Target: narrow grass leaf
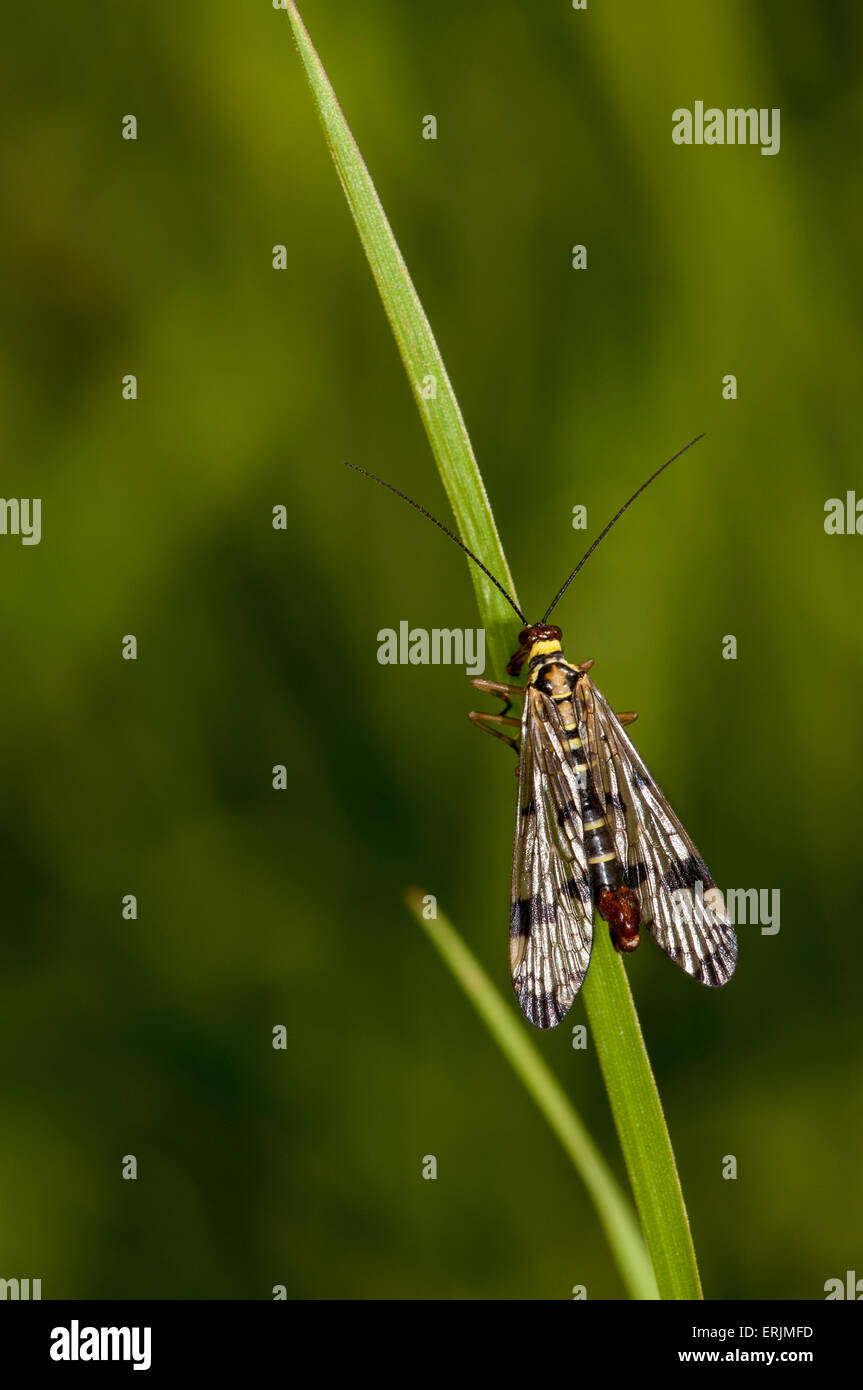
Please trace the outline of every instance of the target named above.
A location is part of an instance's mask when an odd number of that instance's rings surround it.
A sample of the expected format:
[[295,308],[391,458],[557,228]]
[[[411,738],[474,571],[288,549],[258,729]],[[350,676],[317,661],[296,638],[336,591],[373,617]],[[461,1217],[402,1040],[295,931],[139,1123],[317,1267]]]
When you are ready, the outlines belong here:
[[[288,14],[328,145],[407,373],[408,379],[463,541],[518,601],[465,424],[429,323],[369,173],[326,74],[294,3],[289,0]],[[513,623],[518,621],[502,596],[479,569],[468,561],[471,579],[485,623],[487,649],[494,668],[502,673],[512,647]]]
[[606,924],[597,917],[591,963],[582,994],[648,1249],[651,1255],[662,1299],[701,1299],[702,1292],[690,1228],[669,1135],[622,958],[612,947]]
[[406,895],[407,904],[471,1001],[503,1053],[559,1139],[581,1177],[593,1201],[624,1282],[632,1297],[641,1301],[660,1298],[651,1262],[633,1209],[524,1024],[508,1002],[503,999],[458,933],[438,909],[436,920],[427,920],[423,914],[423,895],[415,888]]

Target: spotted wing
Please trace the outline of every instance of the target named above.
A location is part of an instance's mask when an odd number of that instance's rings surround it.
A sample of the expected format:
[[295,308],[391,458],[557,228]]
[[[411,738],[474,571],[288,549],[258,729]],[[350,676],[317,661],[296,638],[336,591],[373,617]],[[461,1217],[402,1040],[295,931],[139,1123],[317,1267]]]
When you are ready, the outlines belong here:
[[626,882],[638,894],[643,923],[669,957],[700,982],[713,987],[724,985],[734,972],[738,946],[721,891],[716,886],[703,859],[650,773],[603,695],[586,676],[581,678],[577,691],[580,731],[595,782],[604,792],[607,819],[621,864],[625,865]]
[[515,837],[510,932],[510,956],[513,985],[521,1009],[530,1022],[543,1030],[557,1025],[568,1012],[584,980],[590,959],[593,931],[593,911],[588,868],[584,849],[580,793],[577,775],[564,744],[561,723],[552,700],[531,686],[526,691],[518,774],[519,792]]

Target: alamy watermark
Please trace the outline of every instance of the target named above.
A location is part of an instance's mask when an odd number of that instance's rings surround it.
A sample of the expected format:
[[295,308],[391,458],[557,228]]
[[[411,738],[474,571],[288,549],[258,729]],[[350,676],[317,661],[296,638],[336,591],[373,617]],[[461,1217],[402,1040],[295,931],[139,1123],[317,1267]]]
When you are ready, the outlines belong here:
[[829,535],[847,535],[863,534],[863,496],[858,500],[855,490],[848,490],[844,498],[829,498],[824,505],[825,516],[824,523],[824,531]]
[[780,148],[780,108],[730,108],[725,110],[713,107],[705,108],[703,100],[694,102],[694,110],[679,107],[672,112],[672,141],[679,145],[686,144],[707,145],[739,144],[761,145],[761,155],[776,155]]
[[72,1319],[69,1326],[59,1325],[51,1329],[50,1359],[56,1362],[64,1361],[131,1362],[133,1371],[150,1369],[151,1363],[151,1328],[135,1326],[106,1326],[80,1325],[79,1319]]
[[377,634],[378,648],[377,659],[380,664],[421,665],[449,665],[464,666],[468,676],[481,676],[485,669],[485,629],[437,629],[412,628],[405,619],[398,626],[398,631],[392,628],[381,629]]
[[[724,896],[724,904],[730,925],[760,925],[761,935],[776,935],[780,929],[780,889],[738,889],[730,888]],[[693,920],[693,896],[696,904],[695,920],[704,921],[721,912],[723,896],[720,890],[714,887],[707,888],[699,881],[690,888],[677,889],[671,894],[675,915],[680,926],[685,927]]]
[[41,498],[0,498],[0,535],[20,535],[22,545],[39,545],[41,538]]
[[41,1300],[42,1295],[41,1290],[42,1282],[41,1278],[14,1278],[0,1278],[0,1300],[24,1301],[35,1300]]

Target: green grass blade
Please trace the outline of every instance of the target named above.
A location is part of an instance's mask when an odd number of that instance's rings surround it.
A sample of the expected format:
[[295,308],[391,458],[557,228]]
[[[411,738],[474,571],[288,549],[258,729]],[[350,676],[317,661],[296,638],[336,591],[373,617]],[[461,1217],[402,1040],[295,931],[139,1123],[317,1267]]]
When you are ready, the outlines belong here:
[[439,909],[436,920],[427,920],[423,914],[423,896],[417,889],[406,894],[408,906],[468,996],[503,1053],[552,1128],[582,1178],[593,1201],[624,1282],[632,1297],[643,1301],[660,1298],[651,1262],[633,1209],[553,1073],[549,1069],[527,1028],[508,1002],[503,999],[468,948]]
[[622,958],[611,946],[606,923],[597,917],[591,962],[582,994],[648,1248],[650,1252],[662,1299],[701,1299],[702,1292],[693,1243],[671,1143]]
[[[326,74],[294,4],[289,0],[288,14],[332,157],[388,318],[463,541],[518,601],[464,421],[431,329],[373,183]],[[467,560],[486,630],[487,649],[493,668],[502,673],[513,647],[513,629],[518,620],[501,595],[480,570]],[[428,396],[423,384],[430,378],[435,382],[435,398]]]
[[[516,597],[509,571],[464,423],[427,320],[365,164],[293,1],[288,0],[288,13],[318,112],[358,233],[374,275],[463,540]],[[702,1297],[687,1217],[667,1131],[623,965],[606,940],[604,925],[597,939],[584,993],[590,1024],[661,1297],[667,1299]],[[490,658],[497,671],[502,671],[512,648],[513,617],[504,599],[481,572],[470,566]],[[428,374],[436,379],[436,399],[423,395],[423,379]]]

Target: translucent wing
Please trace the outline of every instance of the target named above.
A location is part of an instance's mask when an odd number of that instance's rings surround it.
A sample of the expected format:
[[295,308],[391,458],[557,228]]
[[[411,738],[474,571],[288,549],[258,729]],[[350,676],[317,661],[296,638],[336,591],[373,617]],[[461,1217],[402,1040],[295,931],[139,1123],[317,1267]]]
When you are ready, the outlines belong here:
[[593,910],[588,868],[583,843],[581,800],[578,777],[563,743],[559,717],[552,700],[531,686],[526,690],[518,774],[519,792],[515,837],[510,932],[510,959],[514,990],[522,1011],[535,1026],[545,1029],[556,1026],[568,1012],[584,980],[590,959],[593,931]]
[[720,986],[728,982],[736,966],[737,944],[721,891],[717,887],[699,853],[602,694],[585,675],[576,690],[580,731],[595,783],[604,792],[607,818],[619,859],[625,867],[626,882],[639,896],[643,922],[659,945],[684,970],[705,985]]

